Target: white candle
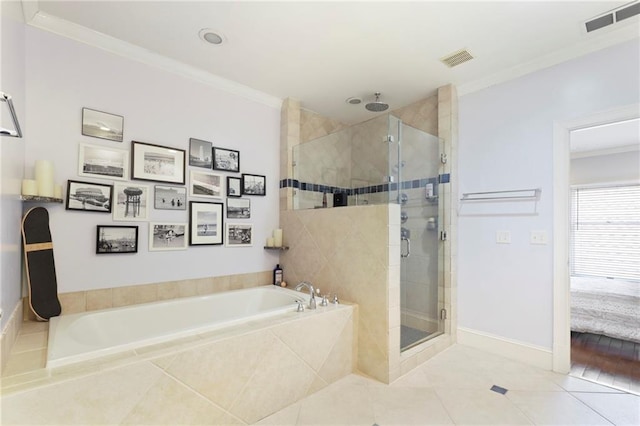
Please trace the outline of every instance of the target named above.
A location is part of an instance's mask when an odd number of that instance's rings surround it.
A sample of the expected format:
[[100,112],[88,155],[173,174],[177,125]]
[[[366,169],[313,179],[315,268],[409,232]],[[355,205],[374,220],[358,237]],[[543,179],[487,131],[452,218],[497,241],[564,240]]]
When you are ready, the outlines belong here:
[[22,195],[29,196],[37,196],[38,194],[38,190],[36,181],[31,179],[24,179],[22,182]]
[[275,229],[273,233],[274,237],[274,243],[275,247],[282,247],[283,241],[283,233],[282,229]]
[[270,238],[267,238],[266,246],[269,247],[274,247],[275,243],[274,238],[272,237],[268,237]]
[[62,199],[62,186],[60,185],[54,185],[54,198],[58,199]]
[[53,162],[46,160],[37,160],[35,164],[35,179],[37,184],[38,194],[39,196],[50,197],[54,197],[54,177]]

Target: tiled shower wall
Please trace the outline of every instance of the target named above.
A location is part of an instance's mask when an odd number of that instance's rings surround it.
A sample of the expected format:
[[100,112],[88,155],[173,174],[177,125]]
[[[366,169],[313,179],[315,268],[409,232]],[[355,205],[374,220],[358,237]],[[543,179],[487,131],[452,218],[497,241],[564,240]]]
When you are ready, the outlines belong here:
[[[373,205],[369,206],[345,207],[327,209],[293,210],[281,212],[280,222],[284,235],[284,243],[291,248],[281,255],[280,264],[284,268],[285,280],[294,285],[302,281],[309,281],[324,294],[337,294],[339,299],[359,304],[359,315],[357,331],[358,343],[358,368],[365,373],[383,382],[389,382],[389,364],[390,348],[399,348],[399,297],[390,298],[390,294],[399,294],[399,222],[389,225],[389,208],[398,206]],[[394,325],[398,330],[393,336],[389,336],[390,325]]]
[[[442,269],[438,282],[440,296],[448,315],[444,323],[445,334],[400,354],[400,208],[397,204],[293,211],[294,188],[286,187],[280,188],[281,224],[285,234],[285,243],[293,246],[281,256],[281,262],[285,267],[286,280],[293,284],[306,278],[326,293],[337,287],[339,296],[346,300],[358,303],[363,319],[359,327],[359,352],[358,363],[360,370],[384,382],[391,382],[450,345],[456,337],[456,280],[455,271],[456,253],[457,199],[453,197],[457,192],[457,95],[454,87],[450,85],[439,88],[438,95],[391,112],[409,125],[441,138],[443,142],[442,152],[447,155],[448,163],[439,165],[439,175],[450,175],[450,182],[440,186],[439,191],[445,201],[438,204],[438,231],[446,231],[448,240],[438,254],[437,260]],[[300,102],[292,99],[283,101],[281,128],[281,179],[293,179],[292,148],[307,140],[301,138],[301,128],[305,128],[305,117],[301,115]],[[386,274],[381,270],[373,277],[361,255],[364,246],[366,253],[377,248],[356,239],[343,248],[342,235],[353,235],[347,225],[359,227],[363,218],[357,215],[369,211],[378,219],[370,224],[371,238],[383,229],[388,232],[386,242],[377,242],[387,253],[388,258]],[[336,123],[330,120],[326,121],[328,127],[322,126],[323,120],[314,114],[313,121],[319,137]],[[328,258],[341,262],[340,270],[327,261],[327,254],[331,247],[343,255],[340,259],[334,255]],[[303,228],[308,234],[301,243],[295,240]],[[367,276],[368,284],[363,286],[362,276]],[[319,205],[322,198],[317,198],[312,205]],[[383,275],[386,282],[386,290],[381,282]],[[358,220],[353,221],[354,211]],[[367,314],[362,314],[366,307]]]

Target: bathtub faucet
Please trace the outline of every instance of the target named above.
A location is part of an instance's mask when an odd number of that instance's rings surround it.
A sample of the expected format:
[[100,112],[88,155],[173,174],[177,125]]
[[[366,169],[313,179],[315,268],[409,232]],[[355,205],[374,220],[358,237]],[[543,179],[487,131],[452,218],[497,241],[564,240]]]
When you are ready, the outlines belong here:
[[295,291],[299,291],[303,288],[308,288],[310,292],[309,309],[316,309],[315,290],[312,284],[308,282],[304,281],[300,283],[295,287]]

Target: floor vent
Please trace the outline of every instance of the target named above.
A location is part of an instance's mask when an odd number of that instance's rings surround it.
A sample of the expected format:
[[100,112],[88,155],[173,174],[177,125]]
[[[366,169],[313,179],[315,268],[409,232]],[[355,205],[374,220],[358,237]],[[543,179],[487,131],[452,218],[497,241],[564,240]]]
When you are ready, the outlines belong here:
[[604,15],[595,18],[585,22],[585,27],[587,32],[591,32],[605,27],[640,14],[640,2],[635,2],[619,9],[608,12]]
[[452,68],[465,62],[469,61],[474,58],[469,52],[469,51],[465,49],[460,50],[455,52],[440,59],[440,61],[450,68]]
[[503,395],[507,393],[509,391],[506,389],[496,385],[493,385],[490,389],[490,390]]

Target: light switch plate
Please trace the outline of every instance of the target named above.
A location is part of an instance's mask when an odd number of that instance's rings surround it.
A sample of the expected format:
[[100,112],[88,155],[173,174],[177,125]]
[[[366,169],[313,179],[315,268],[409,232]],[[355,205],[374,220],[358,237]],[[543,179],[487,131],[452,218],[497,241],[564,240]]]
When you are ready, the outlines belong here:
[[548,243],[548,239],[546,231],[531,231],[530,234],[530,244],[533,244],[544,245]]
[[502,230],[504,231],[497,231],[496,234],[496,243],[501,244],[510,244],[511,242],[511,238],[510,231],[506,231]]

